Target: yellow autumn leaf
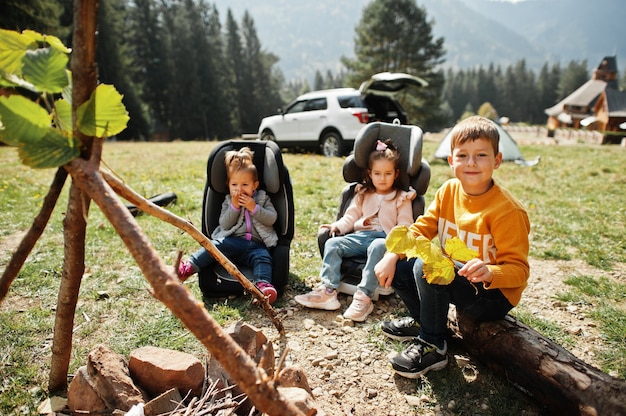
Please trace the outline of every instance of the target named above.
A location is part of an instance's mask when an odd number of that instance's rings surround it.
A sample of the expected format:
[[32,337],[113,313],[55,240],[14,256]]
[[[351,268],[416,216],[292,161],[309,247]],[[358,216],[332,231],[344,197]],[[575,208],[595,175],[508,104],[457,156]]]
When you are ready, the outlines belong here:
[[445,243],[445,250],[448,256],[455,260],[466,262],[479,256],[479,253],[476,251],[468,248],[464,242],[458,237],[452,237],[454,238],[447,239]]
[[445,247],[446,253],[443,253],[440,247],[427,238],[422,236],[414,237],[407,226],[396,226],[389,233],[386,240],[386,247],[388,251],[398,254],[402,254],[409,258],[419,257],[424,263],[423,270],[425,279],[432,284],[446,285],[451,283],[454,279],[455,275],[455,266],[453,259],[461,262],[465,262],[477,257],[480,254],[474,250],[469,249],[463,241],[459,237],[454,237],[446,240]]
[[391,229],[386,238],[386,242],[385,243],[387,251],[397,254],[404,254],[408,256],[407,252],[415,249],[415,239],[409,231],[408,227],[403,225],[395,227]]
[[434,262],[427,263],[425,262],[423,267],[424,277],[429,284],[448,285],[453,281],[455,276],[455,271],[453,262],[448,258],[442,255],[440,259]]

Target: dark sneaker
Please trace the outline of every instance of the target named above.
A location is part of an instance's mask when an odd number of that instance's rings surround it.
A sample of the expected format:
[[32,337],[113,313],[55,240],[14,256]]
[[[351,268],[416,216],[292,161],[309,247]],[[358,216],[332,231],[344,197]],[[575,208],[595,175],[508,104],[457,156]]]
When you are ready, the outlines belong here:
[[399,375],[408,378],[414,379],[424,375],[431,370],[435,371],[444,369],[447,365],[448,361],[447,352],[447,345],[444,341],[444,349],[439,349],[435,346],[426,342],[417,337],[402,353],[389,360],[391,364],[393,371]]
[[407,317],[398,318],[391,321],[383,321],[381,324],[381,330],[387,337],[401,341],[406,341],[411,340],[419,336],[420,332],[420,326],[411,316],[405,316]]

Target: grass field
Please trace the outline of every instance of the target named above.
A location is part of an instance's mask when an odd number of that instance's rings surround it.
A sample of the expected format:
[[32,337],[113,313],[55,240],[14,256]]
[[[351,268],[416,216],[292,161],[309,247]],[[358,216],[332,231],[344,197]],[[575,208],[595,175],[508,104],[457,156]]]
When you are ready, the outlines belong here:
[[[532,225],[531,256],[538,259],[580,260],[607,272],[626,260],[626,149],[621,147],[579,144],[570,146],[524,145],[520,150],[528,159],[540,154],[541,160],[537,166],[527,168],[506,162],[496,173],[496,179],[515,194],[527,207]],[[89,215],[86,269],[76,316],[71,371],[84,364],[86,354],[97,342],[105,342],[116,351],[123,354],[147,343],[168,348],[185,347],[188,352],[203,351],[202,347],[170,313],[147,293],[148,284],[114,231],[93,203]],[[44,397],[51,354],[52,331],[63,257],[62,217],[67,203],[67,187],[42,238],[38,243],[0,308],[0,414],[31,414]],[[200,227],[201,202],[205,177],[206,159],[215,142],[131,143],[110,142],[105,145],[103,162],[135,190],[147,197],[172,190],[178,195],[178,202],[169,209]],[[344,184],[341,175],[342,158],[323,158],[319,155],[286,153],[283,158],[290,171],[295,194],[296,232],[292,247],[291,262],[292,285],[302,284],[305,277],[318,274],[319,256],[315,237],[318,225],[334,218],[340,191]],[[32,170],[21,165],[15,149],[0,146],[0,270],[4,270],[14,244],[29,226],[39,209],[54,174],[53,170]],[[608,359],[618,363],[617,374],[626,379],[626,311],[624,307],[625,282],[588,280],[583,277],[571,278],[572,296],[595,300],[601,306],[591,318],[607,329],[604,335],[615,343],[616,356]],[[196,242],[168,224],[144,215],[136,218],[164,260],[172,264],[178,251],[189,253],[197,248]],[[220,303],[210,312],[222,323],[245,317],[251,310]],[[425,200],[430,201],[435,191],[452,173],[445,163],[432,161],[432,180]],[[429,159],[438,144],[436,139],[424,143],[424,157]],[[197,285],[189,286],[199,296]]]

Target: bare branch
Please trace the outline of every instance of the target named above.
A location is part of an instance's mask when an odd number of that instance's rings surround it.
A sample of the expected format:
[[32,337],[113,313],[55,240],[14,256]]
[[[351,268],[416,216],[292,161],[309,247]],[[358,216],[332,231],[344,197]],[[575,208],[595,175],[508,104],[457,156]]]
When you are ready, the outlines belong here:
[[253,295],[269,317],[281,335],[284,335],[284,327],[266,298],[238,269],[235,265],[214,246],[210,239],[203,234],[194,226],[189,222],[165,209],[160,207],[138,194],[113,175],[105,171],[101,170],[101,175],[114,190],[118,194],[136,206],[144,212],[156,217],[173,225],[189,234],[207,250],[225,269],[229,273],[237,279],[244,289]]
[[220,363],[250,398],[258,409],[270,415],[302,415],[303,413],[280,395],[273,381],[262,368],[258,368],[253,360],[221,327],[210,315],[202,305],[174,274],[171,266],[167,266],[158,255],[136,221],[101,175],[99,171],[82,159],[78,157],[67,166],[75,183],[81,186],[82,190],[94,200],[121,238],[154,290],[154,296],[170,309]]

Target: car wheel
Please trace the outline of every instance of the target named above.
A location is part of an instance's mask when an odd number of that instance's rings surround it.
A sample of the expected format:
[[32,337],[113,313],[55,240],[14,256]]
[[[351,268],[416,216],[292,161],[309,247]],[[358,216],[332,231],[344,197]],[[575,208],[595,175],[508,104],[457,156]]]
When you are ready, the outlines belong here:
[[276,142],[276,139],[273,133],[272,132],[267,130],[267,131],[262,132],[260,140],[265,141],[271,141]]
[[336,132],[328,132],[322,137],[321,144],[321,152],[324,156],[331,157],[338,157],[343,154],[342,147],[342,140],[340,135]]

